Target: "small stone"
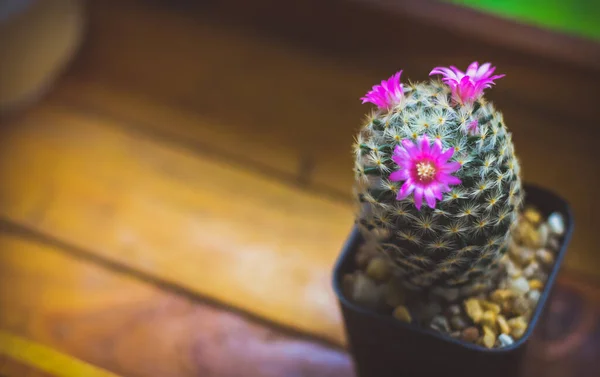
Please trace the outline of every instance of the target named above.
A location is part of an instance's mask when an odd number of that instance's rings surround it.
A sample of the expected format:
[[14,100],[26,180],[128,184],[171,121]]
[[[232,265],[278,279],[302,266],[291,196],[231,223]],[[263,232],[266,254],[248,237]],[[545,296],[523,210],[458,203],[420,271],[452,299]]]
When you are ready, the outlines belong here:
[[548,249],[541,248],[536,251],[536,256],[539,261],[544,265],[547,266],[551,266],[554,262],[555,258],[553,253],[547,250]]
[[509,289],[510,289],[517,294],[521,294],[522,295],[526,294],[529,290],[530,289],[529,284],[526,278],[524,277],[521,277],[514,279],[509,282]]
[[461,316],[460,315],[456,315],[451,318],[450,323],[451,327],[455,330],[461,330],[465,329],[468,325],[467,321]]
[[536,226],[541,222],[542,218],[542,214],[536,209],[532,207],[529,207],[525,209],[523,213],[523,217],[530,223],[535,226]]
[[348,273],[343,276],[342,284],[344,295],[347,297],[352,297],[353,295],[353,291],[355,280],[355,276],[352,274]]
[[512,278],[516,278],[520,276],[521,276],[522,272],[516,265],[512,260],[508,259],[504,264],[506,268],[507,275]]
[[484,327],[488,327],[491,329],[496,330],[496,322],[497,316],[494,312],[490,311],[486,311],[482,316],[480,322]]
[[386,304],[391,307],[394,308],[401,305],[404,305],[406,300],[406,294],[405,289],[401,286],[400,282],[399,282],[394,279],[388,282],[388,289],[386,290],[385,299]]
[[535,274],[539,271],[540,267],[540,266],[538,262],[534,260],[535,261],[531,261],[523,271],[523,276],[524,276],[529,279],[530,279],[535,276]]
[[520,316],[521,317],[516,317],[511,319],[507,321],[509,326],[511,327],[511,336],[515,339],[520,339],[524,334],[528,324],[524,317]]
[[412,323],[412,318],[409,311],[407,307],[402,305],[397,307],[396,307],[393,312],[393,316],[397,319],[404,322],[408,323]]
[[462,340],[466,342],[473,343],[479,338],[479,330],[475,327],[470,327],[466,328],[462,331],[461,336]]
[[520,266],[525,266],[529,264],[530,262],[534,260],[535,256],[535,251],[529,248],[523,247],[519,247],[512,253],[513,261],[516,263]]
[[504,316],[500,315],[498,315],[497,318],[497,324],[499,329],[502,334],[509,334],[511,330],[510,326],[508,325],[507,321]]
[[513,232],[516,238],[516,240],[521,242],[525,246],[531,248],[537,248],[541,246],[541,238],[539,233],[532,224],[526,221],[520,221],[518,225],[515,228]]
[[501,304],[507,301],[514,296],[513,292],[507,289],[498,289],[491,294],[490,299],[494,302],[498,304]]
[[452,302],[458,299],[460,291],[458,288],[447,288],[437,287],[432,290],[432,294],[442,299],[447,302]]
[[514,342],[514,341],[509,335],[505,334],[501,334],[500,336],[499,334],[498,341],[500,342],[500,346],[503,347],[505,347],[513,344]]
[[355,277],[353,293],[352,297],[354,301],[366,307],[373,309],[378,309],[382,302],[384,297],[385,291],[388,288],[384,285],[379,286],[372,280],[363,273],[358,273]]
[[379,282],[383,282],[388,281],[391,276],[391,267],[389,263],[385,258],[381,257],[372,258],[368,264],[366,271],[367,275],[374,280]]
[[499,305],[495,303],[489,301],[481,300],[480,303],[484,310],[491,311],[495,314],[499,314],[501,311],[501,309]]
[[550,229],[548,224],[547,223],[543,223],[538,227],[538,231],[540,238],[540,246],[542,247],[547,244],[550,237]]
[[523,245],[528,248],[533,249],[535,249],[542,246],[542,241],[541,236],[536,230],[532,230],[528,232],[523,240]]
[[541,295],[541,292],[538,290],[532,290],[527,293],[526,298],[529,300],[531,308],[535,308],[536,307]]
[[526,330],[527,329],[512,329],[511,334],[512,337],[516,339],[520,339],[524,334]]
[[552,233],[559,236],[563,235],[565,231],[565,224],[563,216],[559,213],[556,212],[551,214],[548,218],[547,222],[549,226],[551,233]]
[[430,325],[430,327],[436,330],[441,332],[448,333],[450,332],[450,327],[447,318],[443,316],[439,315],[434,317]]
[[494,345],[496,341],[496,334],[494,330],[487,326],[483,327],[484,334],[481,341],[484,346],[489,349],[493,348]]
[[528,299],[527,299],[523,296],[518,296],[513,300],[512,307],[512,312],[517,315],[524,315],[528,312],[530,308],[530,304]]
[[545,284],[541,282],[542,281],[535,279],[533,279],[529,281],[529,285],[530,289],[535,290],[541,290]]
[[505,314],[506,315],[511,315],[513,314],[512,305],[512,299],[510,300],[508,300],[501,304],[501,313]]
[[447,315],[451,317],[454,316],[460,315],[461,313],[461,308],[459,305],[455,304],[448,307],[446,311]]
[[469,299],[464,302],[464,304],[465,310],[467,314],[471,319],[474,323],[479,323],[480,320],[483,315],[483,311],[481,307],[480,302],[476,299]]

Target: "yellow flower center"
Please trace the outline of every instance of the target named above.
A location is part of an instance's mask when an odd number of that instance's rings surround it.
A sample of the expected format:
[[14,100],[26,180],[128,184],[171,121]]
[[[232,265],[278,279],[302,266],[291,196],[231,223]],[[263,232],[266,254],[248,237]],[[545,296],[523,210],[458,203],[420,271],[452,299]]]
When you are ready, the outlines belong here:
[[417,174],[420,180],[423,181],[432,179],[435,176],[436,170],[432,163],[428,161],[425,161],[417,163]]

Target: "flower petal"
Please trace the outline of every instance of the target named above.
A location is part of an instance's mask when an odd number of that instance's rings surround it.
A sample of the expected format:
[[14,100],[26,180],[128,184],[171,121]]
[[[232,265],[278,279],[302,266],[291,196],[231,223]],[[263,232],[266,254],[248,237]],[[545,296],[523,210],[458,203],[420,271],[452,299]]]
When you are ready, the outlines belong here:
[[445,173],[452,173],[457,171],[461,168],[461,164],[459,162],[453,161],[455,162],[450,162],[443,165],[439,168],[439,171]]
[[409,140],[405,139],[401,141],[405,149],[409,155],[411,159],[414,159],[418,157],[420,153],[418,147]]
[[436,199],[432,190],[431,187],[427,187],[424,191],[424,195],[427,203],[430,208],[435,208],[436,204]]
[[414,184],[413,180],[409,178],[406,181],[401,188],[398,193],[396,199],[398,200],[402,200],[406,198],[414,191],[416,187]]
[[478,69],[478,62],[474,62],[469,65],[465,74],[466,75],[471,77],[475,77],[477,73]]
[[404,169],[402,170],[400,170],[392,172],[389,176],[389,180],[392,181],[402,181],[406,180],[410,177],[409,172],[408,170]]
[[494,67],[490,69],[491,64],[489,62],[483,64],[478,68],[476,73],[473,76],[474,80],[478,80],[483,78],[487,78],[494,72],[495,68],[496,67]]
[[422,205],[423,194],[424,192],[423,188],[419,187],[415,187],[414,192],[414,199],[416,208],[420,210],[420,209]]
[[373,86],[371,90],[365,96],[361,98],[363,104],[367,102],[370,102],[378,106],[380,109],[387,108],[394,106],[401,102],[403,95],[402,86],[400,82],[400,76],[403,71],[399,71],[386,80],[382,80],[380,84]]
[[436,158],[436,162],[439,164],[443,164],[447,162],[453,155],[455,151],[455,149],[453,148],[449,148]]
[[440,200],[440,202],[443,198],[442,193],[442,189],[439,184],[438,186],[437,184],[435,185],[430,186],[436,199]]
[[463,183],[460,179],[456,177],[443,172],[439,172],[436,176],[437,181],[441,183],[452,185],[457,185]]
[[407,151],[399,146],[398,144],[394,149],[394,151],[392,157],[393,161],[397,164],[401,166],[403,166],[407,164],[407,163],[410,159],[410,157]]

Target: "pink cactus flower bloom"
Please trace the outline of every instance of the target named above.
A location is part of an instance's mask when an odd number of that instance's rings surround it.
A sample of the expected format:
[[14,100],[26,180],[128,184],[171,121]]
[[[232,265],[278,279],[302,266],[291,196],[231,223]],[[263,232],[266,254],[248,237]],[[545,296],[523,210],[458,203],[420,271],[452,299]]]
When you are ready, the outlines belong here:
[[491,63],[485,63],[480,66],[478,62],[472,62],[465,73],[453,66],[447,67],[436,67],[430,72],[430,76],[436,74],[440,74],[445,77],[441,80],[451,88],[453,97],[457,102],[463,103],[471,103],[478,99],[483,93],[484,89],[491,87],[494,83],[494,80],[504,77],[504,74],[491,76],[496,67],[491,67]]
[[361,98],[363,104],[369,102],[374,104],[381,109],[388,109],[400,103],[403,97],[403,88],[400,82],[400,77],[403,71],[401,70],[396,73],[387,80],[383,80],[380,85],[373,86],[371,91],[368,92],[365,96]]
[[397,200],[403,200],[414,192],[414,201],[416,206],[420,211],[424,196],[429,208],[435,208],[436,200],[442,200],[442,193],[450,191],[449,185],[462,184],[461,179],[451,175],[462,167],[459,162],[447,162],[454,155],[454,148],[449,148],[443,151],[441,141],[437,138],[431,146],[428,136],[424,135],[418,138],[416,145],[409,140],[405,139],[395,147],[392,158],[400,169],[391,173],[389,177],[390,181],[405,181],[397,195]]
[[466,126],[466,129],[467,133],[471,135],[475,135],[479,133],[478,120],[476,119],[472,121]]

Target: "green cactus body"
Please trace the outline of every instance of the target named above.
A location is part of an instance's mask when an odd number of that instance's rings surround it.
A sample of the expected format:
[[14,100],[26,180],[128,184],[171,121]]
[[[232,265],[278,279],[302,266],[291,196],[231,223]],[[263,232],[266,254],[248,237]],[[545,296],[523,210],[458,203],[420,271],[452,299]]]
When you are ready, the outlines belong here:
[[[358,203],[357,224],[366,241],[389,258],[404,284],[411,289],[424,289],[434,287],[459,287],[475,284],[489,278],[499,265],[499,261],[504,253],[522,201],[522,192],[518,161],[515,155],[511,135],[505,126],[501,113],[481,97],[471,103],[463,104],[453,100],[451,89],[437,80],[405,86],[402,101],[387,109],[377,109],[371,114],[358,134],[354,148],[355,158],[355,193]],[[424,134],[432,141],[439,138],[444,149],[453,147],[455,152],[450,160],[461,163],[460,169],[453,174],[462,182],[453,186],[433,208],[426,206],[417,209],[413,195],[397,201],[397,194],[402,184],[389,179],[391,173],[398,167],[392,158],[394,149],[404,140],[416,141]],[[477,121],[478,132],[469,132],[469,126]]]

